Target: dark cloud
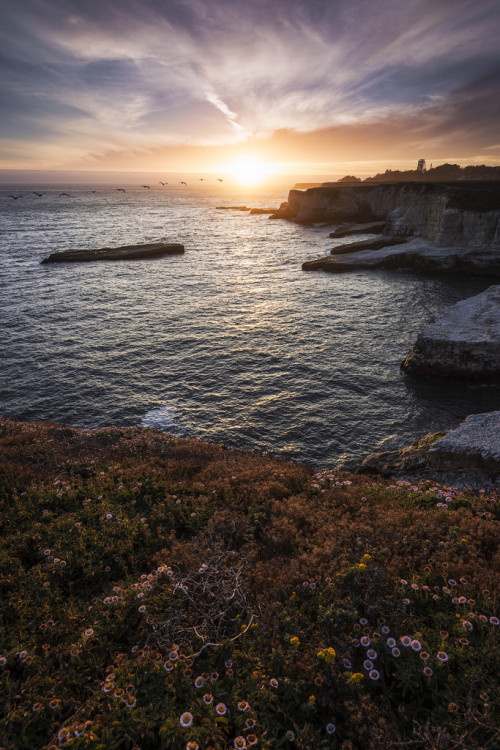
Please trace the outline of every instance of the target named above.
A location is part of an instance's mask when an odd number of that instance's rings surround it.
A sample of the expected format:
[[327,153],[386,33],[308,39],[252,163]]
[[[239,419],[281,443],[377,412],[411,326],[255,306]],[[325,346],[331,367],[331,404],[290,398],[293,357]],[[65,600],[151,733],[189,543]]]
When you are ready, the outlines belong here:
[[[72,147],[78,141],[78,154],[153,148],[189,141],[200,144],[235,143],[255,135],[268,142],[275,132],[317,133],[318,142],[324,141],[320,133],[351,131],[351,143],[359,133],[378,133],[380,127],[400,144],[425,142],[437,145],[447,131],[463,143],[469,139],[472,151],[496,143],[500,94],[498,31],[500,8],[497,0],[376,0],[134,0],[25,0],[4,7],[0,36],[1,98],[5,115],[2,137],[60,142],[61,159],[71,159]],[[406,123],[397,135],[393,123]]]

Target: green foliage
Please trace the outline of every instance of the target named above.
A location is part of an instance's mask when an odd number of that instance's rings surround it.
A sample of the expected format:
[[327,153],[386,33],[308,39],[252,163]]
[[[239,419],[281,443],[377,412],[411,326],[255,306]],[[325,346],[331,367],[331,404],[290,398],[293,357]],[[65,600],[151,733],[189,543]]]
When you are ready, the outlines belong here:
[[390,482],[309,469],[141,428],[86,430],[0,420],[0,642],[0,734],[4,750],[46,750],[70,746],[79,750],[185,750],[226,750],[231,747],[367,750],[391,746],[492,749],[499,741],[494,710],[498,668],[498,621],[495,616],[498,505],[495,493],[463,491],[429,482]]

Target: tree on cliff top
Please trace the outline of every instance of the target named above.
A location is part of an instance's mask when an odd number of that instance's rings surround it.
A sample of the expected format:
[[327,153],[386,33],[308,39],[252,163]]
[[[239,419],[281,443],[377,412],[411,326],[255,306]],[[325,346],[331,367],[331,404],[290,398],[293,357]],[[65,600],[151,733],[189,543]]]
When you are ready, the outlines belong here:
[[358,183],[362,182],[362,181],[359,177],[347,175],[338,180],[338,182],[353,182]]

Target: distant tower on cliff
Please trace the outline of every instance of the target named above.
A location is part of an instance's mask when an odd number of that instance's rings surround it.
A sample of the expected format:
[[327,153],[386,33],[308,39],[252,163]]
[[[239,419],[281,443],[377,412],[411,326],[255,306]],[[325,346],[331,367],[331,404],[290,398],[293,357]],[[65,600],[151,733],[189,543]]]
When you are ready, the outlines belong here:
[[421,173],[425,173],[426,171],[426,163],[425,159],[419,159],[418,162],[417,168],[417,172]]

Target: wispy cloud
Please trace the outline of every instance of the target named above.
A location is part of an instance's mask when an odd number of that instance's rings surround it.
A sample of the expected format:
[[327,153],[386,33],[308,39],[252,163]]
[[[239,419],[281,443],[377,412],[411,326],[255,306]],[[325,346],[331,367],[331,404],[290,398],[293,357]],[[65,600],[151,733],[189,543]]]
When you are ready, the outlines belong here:
[[244,129],[237,121],[238,114],[232,111],[231,111],[227,105],[215,94],[207,91],[206,96],[206,100],[213,105],[220,111],[225,115],[229,123],[235,127],[238,131],[243,131]]
[[[292,130],[303,133],[348,125],[372,127],[394,118],[404,118],[427,131],[426,137],[440,139],[443,128],[460,128],[462,138],[483,138],[498,125],[498,113],[490,103],[499,100],[498,53],[497,33],[500,11],[497,0],[407,0],[273,0],[127,0],[104,2],[95,0],[25,0],[5,8],[0,41],[3,82],[0,92],[6,120],[4,137],[33,144],[38,134],[41,144],[55,145],[70,158],[83,154],[183,144],[219,145],[253,137],[270,139],[275,131]],[[461,123],[454,122],[454,113],[463,118]]]

